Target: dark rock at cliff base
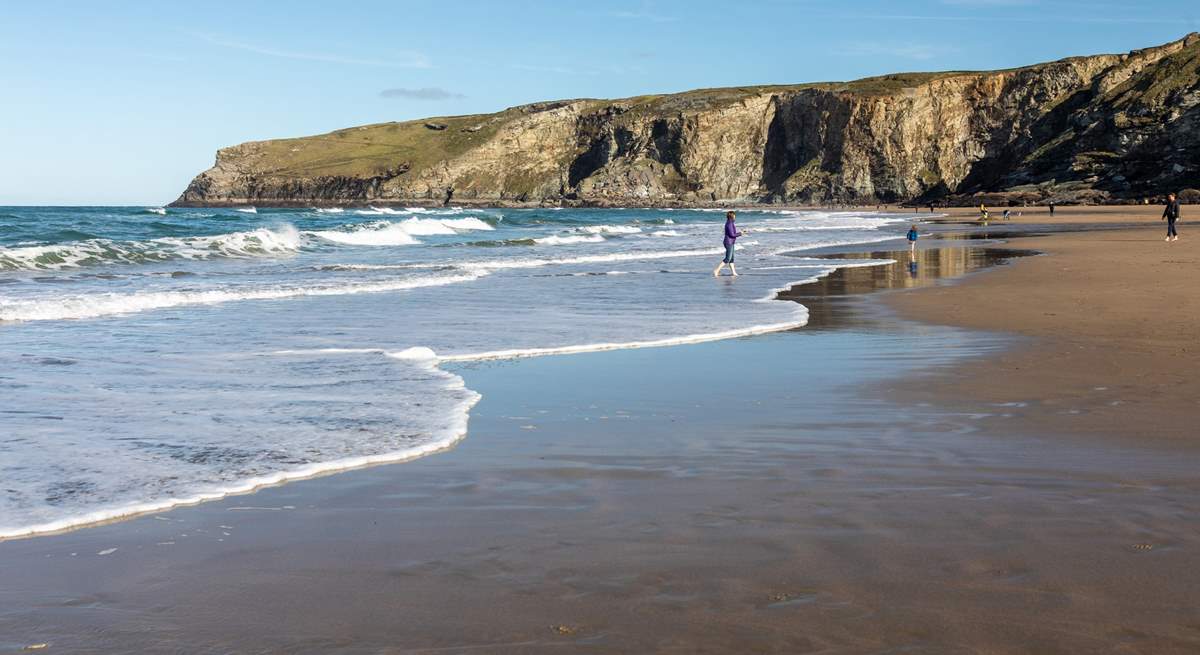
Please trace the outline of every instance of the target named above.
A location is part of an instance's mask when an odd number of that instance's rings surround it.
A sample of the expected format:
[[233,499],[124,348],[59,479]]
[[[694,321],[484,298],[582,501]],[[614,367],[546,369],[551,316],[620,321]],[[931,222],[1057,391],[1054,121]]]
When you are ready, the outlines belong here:
[[547,204],[668,206],[746,203],[940,203],[985,198],[996,204],[1138,201],[1195,185],[1200,176],[1200,35],[1191,35],[1177,42],[1126,54],[1080,57],[1004,71],[895,74],[853,82],[709,89],[612,101],[589,99],[542,102],[490,114],[363,126],[310,137],[246,143],[218,151],[216,165],[194,178],[175,205],[335,205],[377,203]]

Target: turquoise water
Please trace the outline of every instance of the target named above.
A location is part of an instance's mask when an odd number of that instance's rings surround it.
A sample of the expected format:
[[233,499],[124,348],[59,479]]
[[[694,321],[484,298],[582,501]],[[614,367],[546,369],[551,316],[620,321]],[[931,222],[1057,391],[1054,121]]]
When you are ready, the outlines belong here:
[[319,473],[415,457],[447,447],[468,434],[469,413],[479,396],[439,363],[667,345],[752,335],[804,326],[808,314],[802,305],[774,300],[777,291],[845,266],[877,263],[808,258],[804,251],[901,238],[908,216],[784,211],[741,212],[737,278],[711,276],[722,252],[723,212],[691,210],[594,210],[370,209],[322,210],[109,208],[0,208],[0,472],[6,483],[0,502],[0,537],[32,534],[221,496]]

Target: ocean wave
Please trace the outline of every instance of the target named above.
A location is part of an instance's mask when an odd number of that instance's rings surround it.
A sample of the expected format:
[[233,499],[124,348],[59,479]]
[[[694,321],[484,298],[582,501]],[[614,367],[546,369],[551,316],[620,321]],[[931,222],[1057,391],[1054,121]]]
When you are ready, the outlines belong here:
[[467,270],[481,270],[485,271],[511,269],[520,269],[559,265],[569,265],[665,259],[707,256],[725,253],[723,248],[702,248],[698,249],[612,253],[555,258],[509,258],[490,260],[478,260],[461,263],[457,265]]
[[449,219],[423,218],[410,218],[399,222],[385,221],[343,226],[335,229],[304,232],[305,234],[345,245],[379,246],[414,245],[420,243],[415,236],[447,236],[473,231],[492,231],[494,227],[481,219],[473,217]]
[[467,362],[537,357],[544,356],[589,353],[616,350],[640,349],[693,344],[752,336],[794,329],[807,325],[808,310],[802,306],[798,306],[795,320],[777,323],[758,325],[710,333],[701,333],[641,341],[608,342],[549,347],[522,348],[440,356],[438,360],[442,362]]
[[[132,502],[126,501],[61,518],[13,525],[0,524],[0,540],[48,534],[86,526],[254,492],[264,488],[298,480],[375,465],[409,461],[448,449],[466,437],[471,408],[482,398],[477,392],[468,389],[460,376],[438,368],[428,349],[413,348],[406,351],[380,354],[424,372],[416,381],[427,386],[425,393],[441,403],[437,410],[420,419],[426,432],[421,439],[401,439],[359,440],[374,444],[382,441],[381,452],[373,452],[367,447],[365,453],[303,463],[274,471],[265,471],[249,477],[221,482],[186,481],[174,480],[166,484],[158,480],[144,488],[152,497]],[[128,495],[132,489],[131,480],[122,479],[122,493]],[[334,452],[363,452],[361,447]]]
[[0,249],[0,270],[58,270],[108,264],[139,264],[184,259],[200,260],[216,258],[240,258],[274,256],[296,252],[302,245],[300,233],[289,224],[270,229],[266,228],[210,236],[188,237],[165,237],[142,242],[124,242],[105,239],[95,239],[55,245],[26,246]]
[[539,245],[566,245],[586,243],[597,243],[605,241],[604,237],[598,234],[589,235],[557,236],[555,235],[533,239],[533,242]]
[[398,224],[383,222],[380,223],[343,229],[312,231],[306,232],[306,235],[317,237],[331,242],[348,245],[371,246],[384,246],[413,245],[419,243],[408,231]]
[[254,207],[249,207],[245,208],[237,208],[236,211],[242,213],[253,214],[257,214],[257,209]]
[[635,234],[643,231],[640,227],[625,225],[594,225],[592,226],[585,226],[577,229],[578,231],[588,234]]
[[306,286],[250,288],[246,289],[230,288],[124,293],[105,293],[83,294],[34,300],[0,300],[0,321],[22,322],[48,320],[85,319],[124,314],[189,305],[207,305],[248,300],[271,300],[310,296],[327,296],[400,291],[474,281],[487,272],[475,270],[452,275],[407,279]]

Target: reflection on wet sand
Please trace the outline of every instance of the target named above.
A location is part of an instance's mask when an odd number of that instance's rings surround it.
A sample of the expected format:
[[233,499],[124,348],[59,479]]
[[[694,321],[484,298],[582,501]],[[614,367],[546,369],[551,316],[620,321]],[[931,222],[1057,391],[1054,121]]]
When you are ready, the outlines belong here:
[[808,329],[844,326],[863,319],[862,315],[849,309],[856,297],[877,291],[915,288],[933,285],[945,279],[958,277],[981,269],[1002,264],[1013,258],[1034,255],[1035,251],[966,246],[951,246],[916,250],[913,254],[906,250],[877,251],[868,253],[827,255],[830,259],[893,260],[891,264],[872,266],[842,268],[817,281],[795,286],[779,295],[780,299],[797,301],[809,309]]

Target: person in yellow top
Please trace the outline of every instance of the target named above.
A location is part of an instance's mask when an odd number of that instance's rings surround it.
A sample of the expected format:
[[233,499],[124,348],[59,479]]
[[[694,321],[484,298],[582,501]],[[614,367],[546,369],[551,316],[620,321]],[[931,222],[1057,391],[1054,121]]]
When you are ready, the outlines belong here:
[[985,223],[988,221],[989,215],[985,202],[981,202],[980,205],[981,220]]

